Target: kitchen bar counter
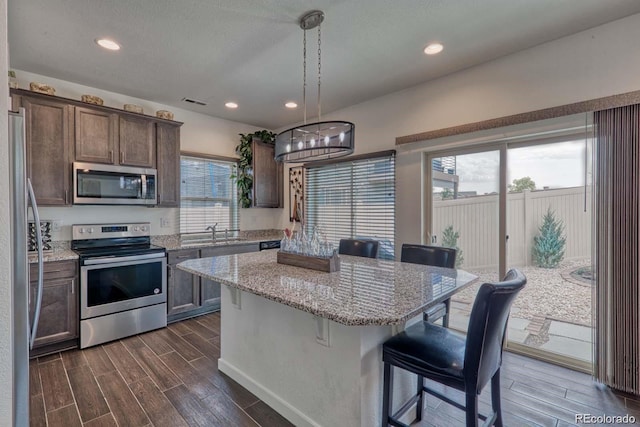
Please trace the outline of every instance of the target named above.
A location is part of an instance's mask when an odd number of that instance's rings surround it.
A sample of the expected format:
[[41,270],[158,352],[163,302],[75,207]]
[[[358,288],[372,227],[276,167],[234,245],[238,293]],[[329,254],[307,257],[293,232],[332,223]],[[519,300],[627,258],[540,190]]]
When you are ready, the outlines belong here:
[[[464,271],[341,255],[341,270],[334,273],[325,273],[276,263],[277,250],[267,250],[261,252],[190,260],[177,264],[180,269],[223,284],[221,296],[221,355],[218,361],[218,369],[242,385],[297,426],[318,426],[367,427],[380,425],[382,398],[382,343],[403,328],[405,323],[421,319],[421,310],[446,298],[475,281],[476,277]],[[395,402],[402,402],[415,391],[415,379],[402,372],[395,372]]]
[[339,272],[328,273],[276,263],[277,250],[270,250],[237,256],[194,259],[180,263],[177,268],[221,283],[336,322],[345,325],[395,325],[400,324],[420,313],[426,308],[449,298],[455,293],[473,282],[477,277],[460,270],[341,255],[341,267]]

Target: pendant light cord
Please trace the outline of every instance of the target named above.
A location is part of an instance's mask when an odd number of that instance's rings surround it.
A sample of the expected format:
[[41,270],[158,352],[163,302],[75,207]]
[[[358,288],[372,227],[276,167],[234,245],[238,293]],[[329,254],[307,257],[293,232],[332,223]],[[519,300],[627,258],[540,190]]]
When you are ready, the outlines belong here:
[[321,122],[321,25],[318,25],[318,81],[317,100],[318,118],[318,122]]
[[303,38],[303,124],[306,125],[307,121],[307,112],[306,107],[307,109],[306,98],[306,33],[306,29],[302,32],[304,33]]

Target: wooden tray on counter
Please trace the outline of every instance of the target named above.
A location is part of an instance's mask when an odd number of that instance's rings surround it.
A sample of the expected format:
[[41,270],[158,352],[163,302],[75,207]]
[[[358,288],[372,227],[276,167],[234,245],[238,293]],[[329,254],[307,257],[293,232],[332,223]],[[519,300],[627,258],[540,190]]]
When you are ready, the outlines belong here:
[[277,251],[277,262],[283,264],[326,272],[335,272],[340,270],[340,259],[336,253],[331,257],[318,257]]

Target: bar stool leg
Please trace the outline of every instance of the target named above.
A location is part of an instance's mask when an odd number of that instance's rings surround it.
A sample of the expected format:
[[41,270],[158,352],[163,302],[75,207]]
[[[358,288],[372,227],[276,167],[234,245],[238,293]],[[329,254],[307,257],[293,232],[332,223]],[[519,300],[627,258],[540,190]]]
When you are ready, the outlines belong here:
[[492,409],[496,415],[494,426],[499,427],[503,427],[501,409],[500,386],[500,369],[498,369],[494,375],[491,380],[491,391]]
[[424,381],[424,377],[419,375],[417,377],[417,391],[418,397],[416,405],[416,421],[420,421],[422,418],[423,406],[424,402],[423,400],[424,392],[423,394]]
[[445,314],[442,319],[442,323],[443,327],[447,328],[449,327],[450,307],[451,300],[450,298],[444,301],[445,307],[446,309]]
[[383,407],[382,418],[381,423],[382,427],[388,427],[389,423],[389,416],[391,415],[392,407],[392,396],[393,388],[392,384],[393,380],[393,367],[388,363],[384,363],[383,394]]
[[466,392],[466,404],[465,408],[466,412],[466,427],[478,427],[478,409],[477,396],[474,389]]

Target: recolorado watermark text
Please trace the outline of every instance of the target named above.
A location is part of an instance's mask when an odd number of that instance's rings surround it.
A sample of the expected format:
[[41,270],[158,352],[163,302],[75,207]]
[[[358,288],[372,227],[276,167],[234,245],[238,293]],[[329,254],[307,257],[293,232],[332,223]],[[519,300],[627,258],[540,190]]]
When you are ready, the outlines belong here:
[[575,414],[575,420],[576,424],[636,424],[636,417],[628,414],[624,415],[605,415],[583,414]]

